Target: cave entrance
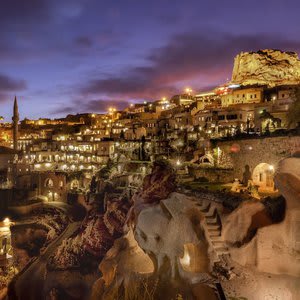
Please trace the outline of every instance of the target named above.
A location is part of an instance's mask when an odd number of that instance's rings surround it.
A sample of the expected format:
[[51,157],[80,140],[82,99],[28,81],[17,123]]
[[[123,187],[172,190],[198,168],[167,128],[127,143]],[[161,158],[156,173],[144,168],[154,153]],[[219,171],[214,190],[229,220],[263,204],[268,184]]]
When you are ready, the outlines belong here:
[[207,247],[204,243],[199,245],[197,243],[197,245],[190,243],[186,243],[188,244],[184,244],[184,250],[183,257],[179,258],[180,263],[184,271],[191,272],[204,272],[202,273],[208,272],[209,268],[209,260],[207,252]]
[[274,166],[267,163],[260,163],[255,168],[254,167],[252,179],[253,177],[253,184],[258,186],[259,191],[264,192],[274,192],[274,175],[275,171],[274,170]]

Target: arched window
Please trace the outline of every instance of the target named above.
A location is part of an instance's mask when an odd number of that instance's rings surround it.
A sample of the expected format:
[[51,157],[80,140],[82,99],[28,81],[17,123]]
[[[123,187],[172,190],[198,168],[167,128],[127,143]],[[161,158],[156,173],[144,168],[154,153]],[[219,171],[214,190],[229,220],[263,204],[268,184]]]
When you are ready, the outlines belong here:
[[76,179],[74,179],[71,183],[70,185],[71,189],[78,189],[79,187],[79,181]]
[[52,188],[54,185],[53,180],[51,178],[47,178],[45,182],[45,187]]

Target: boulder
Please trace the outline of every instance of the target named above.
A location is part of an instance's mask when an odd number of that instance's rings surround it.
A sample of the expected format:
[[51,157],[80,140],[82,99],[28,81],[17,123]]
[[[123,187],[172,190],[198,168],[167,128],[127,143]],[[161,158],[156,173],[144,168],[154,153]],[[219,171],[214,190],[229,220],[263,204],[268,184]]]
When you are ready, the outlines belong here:
[[293,157],[285,159],[279,162],[276,172],[275,179],[274,179],[276,187],[278,188],[285,198],[287,203],[287,209],[291,209],[296,208],[300,209],[300,154],[299,157]]
[[222,234],[224,238],[227,243],[232,246],[239,247],[248,242],[253,238],[256,233],[257,229],[268,225],[272,224],[272,220],[268,214],[263,203],[262,202],[253,200],[254,201],[246,201],[239,205],[239,207],[232,212],[224,221]]
[[248,265],[255,266],[256,270],[263,272],[279,275],[290,275],[299,278],[300,274],[300,241],[299,237],[300,223],[300,158],[297,154],[293,157],[287,158],[279,162],[275,177],[275,184],[284,197],[285,201],[282,197],[265,199],[261,202],[257,201],[244,203],[228,216],[223,228],[223,235],[229,246],[232,259],[242,265]]
[[175,192],[170,195],[168,199],[163,200],[157,205],[143,209],[138,217],[135,232],[135,237],[139,245],[152,259],[155,267],[155,272],[164,276],[170,276],[174,278],[180,274],[181,277],[185,270],[196,272],[207,272],[209,269],[208,247],[204,232],[201,225],[204,219],[201,213],[195,206],[190,197]]

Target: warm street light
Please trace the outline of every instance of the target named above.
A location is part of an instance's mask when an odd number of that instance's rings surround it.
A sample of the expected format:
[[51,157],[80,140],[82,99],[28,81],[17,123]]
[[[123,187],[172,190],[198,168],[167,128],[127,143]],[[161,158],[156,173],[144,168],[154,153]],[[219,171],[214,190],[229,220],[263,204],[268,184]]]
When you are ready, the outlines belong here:
[[190,95],[192,93],[192,89],[188,88],[185,89],[186,93]]
[[5,225],[9,225],[10,223],[10,219],[6,217],[3,221],[3,222]]

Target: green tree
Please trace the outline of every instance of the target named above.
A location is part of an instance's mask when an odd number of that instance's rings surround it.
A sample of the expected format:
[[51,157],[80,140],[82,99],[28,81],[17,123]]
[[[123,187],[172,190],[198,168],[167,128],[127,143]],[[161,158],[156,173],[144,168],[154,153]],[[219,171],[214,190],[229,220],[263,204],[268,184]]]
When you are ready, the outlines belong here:
[[288,117],[288,125],[291,129],[291,127],[296,127],[300,126],[300,87],[298,87],[297,89],[296,87],[293,97],[293,102],[290,106],[288,112],[287,119]]

